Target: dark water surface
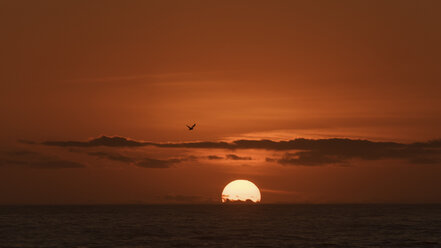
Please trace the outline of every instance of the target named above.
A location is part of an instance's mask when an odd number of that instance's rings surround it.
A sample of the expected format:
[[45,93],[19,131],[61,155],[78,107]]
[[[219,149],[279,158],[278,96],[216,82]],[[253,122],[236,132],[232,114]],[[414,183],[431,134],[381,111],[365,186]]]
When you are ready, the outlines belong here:
[[380,247],[441,247],[441,205],[160,205],[110,206],[0,206],[0,247]]

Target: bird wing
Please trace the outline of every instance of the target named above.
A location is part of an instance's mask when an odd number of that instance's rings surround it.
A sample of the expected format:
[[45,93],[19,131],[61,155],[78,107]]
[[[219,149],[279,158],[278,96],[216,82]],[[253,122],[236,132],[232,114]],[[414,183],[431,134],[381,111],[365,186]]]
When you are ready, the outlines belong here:
[[190,129],[193,128],[187,125],[185,126]]
[[197,124],[193,124],[191,128],[194,128],[196,125]]

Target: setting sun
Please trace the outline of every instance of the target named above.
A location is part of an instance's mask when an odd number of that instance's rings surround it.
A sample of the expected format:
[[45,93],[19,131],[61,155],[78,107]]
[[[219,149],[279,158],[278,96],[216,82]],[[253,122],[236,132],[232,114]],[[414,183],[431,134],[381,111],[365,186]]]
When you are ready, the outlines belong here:
[[222,203],[229,202],[247,202],[251,201],[257,203],[261,201],[261,196],[259,188],[253,183],[247,180],[235,180],[226,185],[222,193]]

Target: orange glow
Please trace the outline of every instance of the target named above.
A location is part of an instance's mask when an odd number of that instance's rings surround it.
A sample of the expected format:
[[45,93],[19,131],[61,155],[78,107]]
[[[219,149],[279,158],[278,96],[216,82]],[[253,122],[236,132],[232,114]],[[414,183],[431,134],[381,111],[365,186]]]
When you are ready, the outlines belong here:
[[235,180],[231,182],[224,188],[224,189],[222,193],[222,203],[230,201],[236,202],[237,201],[241,201],[245,202],[249,200],[255,203],[260,202],[261,200],[261,196],[259,188],[253,183],[247,180]]
[[441,100],[440,45],[441,1],[415,1],[403,0],[381,1],[250,1],[117,1],[0,1],[0,51],[0,205],[72,204],[219,204],[228,198],[218,196],[227,184],[236,179],[248,179],[257,183],[266,204],[385,203],[441,203]]

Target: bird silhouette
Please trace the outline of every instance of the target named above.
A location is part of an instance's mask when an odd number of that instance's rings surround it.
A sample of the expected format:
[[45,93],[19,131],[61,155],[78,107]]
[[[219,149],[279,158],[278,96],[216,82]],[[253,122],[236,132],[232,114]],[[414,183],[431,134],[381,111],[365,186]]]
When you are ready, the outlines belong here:
[[186,125],[189,130],[189,131],[193,130],[196,125],[196,124],[191,125],[193,126]]

